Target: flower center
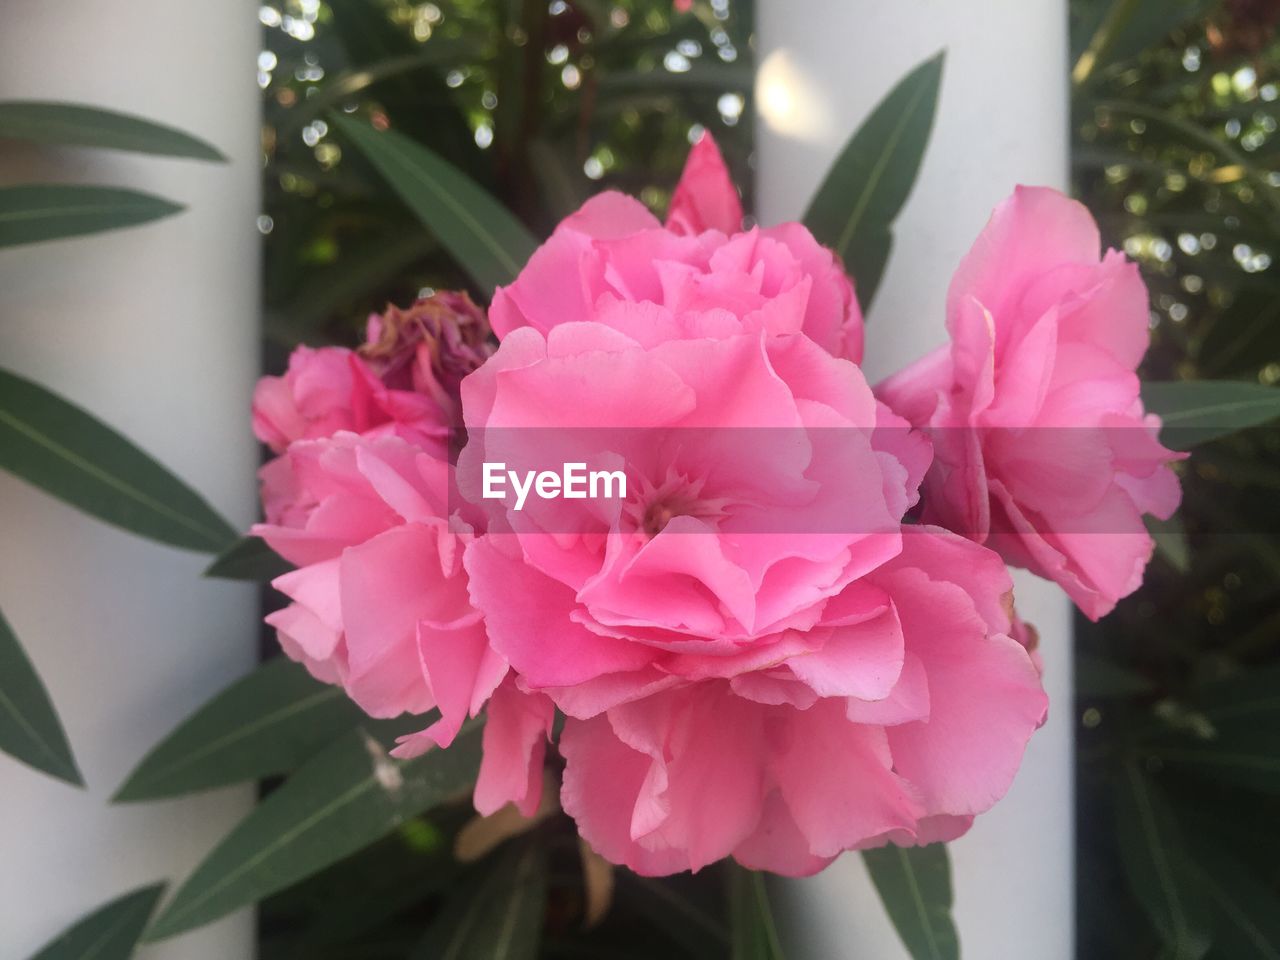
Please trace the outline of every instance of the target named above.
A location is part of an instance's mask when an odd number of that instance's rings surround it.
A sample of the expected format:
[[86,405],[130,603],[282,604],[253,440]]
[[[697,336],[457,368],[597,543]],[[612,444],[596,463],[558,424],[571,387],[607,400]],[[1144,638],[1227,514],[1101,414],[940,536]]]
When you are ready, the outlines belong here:
[[665,529],[672,519],[681,516],[689,516],[712,521],[723,517],[726,500],[722,498],[705,498],[701,496],[704,480],[698,479],[692,480],[669,469],[666,479],[655,485],[642,476],[637,496],[623,508],[639,530],[650,538],[655,537]]

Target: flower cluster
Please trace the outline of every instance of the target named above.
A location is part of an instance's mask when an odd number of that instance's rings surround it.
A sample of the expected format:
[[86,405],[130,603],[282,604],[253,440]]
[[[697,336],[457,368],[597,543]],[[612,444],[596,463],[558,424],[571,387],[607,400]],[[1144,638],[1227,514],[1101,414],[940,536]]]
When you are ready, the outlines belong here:
[[[725,857],[786,875],[812,874],[845,850],[955,838],[1006,792],[1047,706],[1028,629],[1014,613],[1009,563],[1057,580],[1095,618],[1138,585],[1151,550],[1141,514],[1169,515],[1180,495],[1153,418],[1143,415],[1134,370],[1147,345],[1146,296],[1133,268],[1113,252],[1100,259],[1097,231],[1084,209],[1051,190],[1022,190],[1000,207],[955,278],[947,310],[952,344],[873,389],[862,375],[863,321],[841,263],[799,224],[743,230],[743,211],[715,145],[705,136],[694,148],[664,225],[632,198],[605,192],[564,221],[484,314],[462,295],[442,294],[373,319],[361,350],[298,348],[284,377],[264,379],[254,399],[255,431],[279,455],[261,471],[266,521],[254,531],[298,568],[274,582],[292,603],[270,618],[287,653],[378,717],[432,713],[423,731],[401,739],[400,757],[448,746],[468,716],[486,715],[476,809],[535,811],[557,712],[562,805],[599,854],[647,875],[697,869]],[[552,462],[618,465],[631,480],[624,498],[493,503],[475,495],[481,464]]]

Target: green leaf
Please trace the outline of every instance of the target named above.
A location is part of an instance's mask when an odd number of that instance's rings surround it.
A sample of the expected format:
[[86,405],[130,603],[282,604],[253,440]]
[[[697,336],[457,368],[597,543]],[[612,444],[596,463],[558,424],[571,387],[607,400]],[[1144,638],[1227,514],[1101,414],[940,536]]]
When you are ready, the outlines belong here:
[[1215,845],[1207,844],[1193,848],[1202,889],[1206,892],[1213,919],[1214,954],[1232,960],[1280,960],[1280,899],[1264,879],[1255,875],[1244,865]]
[[372,290],[383,286],[437,247],[432,238],[416,229],[416,224],[411,221],[404,225],[395,222],[387,223],[388,235],[364,239],[345,250],[336,262],[307,271],[298,286],[298,293],[287,302],[268,310],[264,318],[265,333],[272,340],[290,348],[302,343],[314,343],[325,334],[323,322],[349,308]]
[[1115,799],[1116,817],[1122,861],[1130,887],[1163,940],[1170,960],[1197,960],[1208,951],[1210,944],[1210,922],[1203,892],[1183,845],[1176,820],[1159,790],[1133,762],[1125,767],[1117,786]]
[[1147,410],[1159,415],[1163,419],[1162,442],[1175,449],[1184,450],[1253,426],[1260,425],[1280,416],[1280,389],[1241,381],[1174,381],[1143,383],[1142,397]]
[[403,763],[386,757],[383,746],[362,729],[352,730],[309,761],[256,808],[204,859],[147,933],[147,940],[161,940],[203,925],[289,886],[386,836],[404,821],[471,788],[479,769],[481,725],[474,722],[464,728],[452,746]]
[[514,845],[508,854],[496,858],[493,866],[480,882],[464,883],[441,909],[438,920],[412,954],[413,960],[536,960],[540,953],[542,930],[547,907],[547,853],[536,836],[526,842]]
[[65,733],[47,691],[4,616],[0,613],[0,749],[33,767],[76,786],[83,786],[83,779],[76,765]]
[[769,900],[763,874],[729,863],[729,905],[731,949],[732,960],[783,960],[783,954]]
[[1161,520],[1153,516],[1144,518],[1149,533],[1155,542],[1157,553],[1179,573],[1186,574],[1191,570],[1191,557],[1190,546],[1180,516],[1175,515],[1166,520]]
[[844,147],[807,209],[803,220],[819,241],[837,251],[853,278],[863,311],[869,307],[879,282],[891,237],[891,226],[911,192],[929,140],[942,77],[944,54],[940,53],[911,71],[880,103]]
[[301,665],[277,658],[228,686],[192,715],[149,752],[113,798],[115,802],[134,802],[191,793],[290,772],[366,718],[339,687],[316,682]]
[[959,960],[959,942],[951,911],[953,900],[948,853],[944,844],[937,843],[922,847],[900,847],[892,845],[865,851],[863,857],[872,880],[903,943],[914,960]]
[[162,883],[134,891],[108,903],[80,920],[33,956],[30,960],[131,960],[140,937],[164,889]]
[[465,175],[426,148],[394,131],[380,132],[358,120],[338,114],[331,114],[332,123],[370,160],[429,231],[433,233],[481,289],[490,294],[494,288],[512,281],[536,249],[537,241],[520,222],[497,201]]
[[142,536],[182,548],[210,552],[222,551],[236,536],[235,530],[197,493],[125,438],[85,411],[12,372],[0,369],[0,467],[87,513]]
[[182,206],[153,195],[120,188],[93,186],[32,184],[0,187],[0,248],[96,233],[140,224],[170,216],[182,210]]
[[120,150],[225,163],[227,158],[207,142],[172,127],[120,112],[77,104],[41,101],[0,101],[0,138]]
[[250,536],[236,541],[233,545],[221,553],[205,571],[203,576],[215,578],[267,582],[292,570],[293,566],[273,551],[261,538]]
[[1161,42],[1174,30],[1192,18],[1202,15],[1211,5],[1212,0],[1115,0],[1071,71],[1073,83],[1080,87],[1103,67],[1114,62],[1128,59]]

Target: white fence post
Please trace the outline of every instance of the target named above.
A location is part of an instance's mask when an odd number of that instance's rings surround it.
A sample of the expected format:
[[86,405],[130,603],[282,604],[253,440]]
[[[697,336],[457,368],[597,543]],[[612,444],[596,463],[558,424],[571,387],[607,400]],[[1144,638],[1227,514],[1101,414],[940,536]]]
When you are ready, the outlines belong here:
[[[0,142],[0,184],[41,181],[112,184],[150,191],[187,205],[187,212],[155,224],[82,239],[0,250],[0,363],[88,408],[180,474],[237,525],[253,519],[255,450],[247,402],[258,364],[258,91],[254,82],[259,33],[255,3],[187,0],[104,0],[88,5],[6,0],[0,12],[0,99],[53,99],[107,106],[177,125],[214,143],[233,160],[229,166]],[[157,804],[108,806],[108,798],[145,751],[197,705],[255,662],[255,602],[251,588],[200,579],[209,558],[157,545],[103,525],[5,475],[0,478],[0,606],[25,645],[59,710],[89,788],[80,792],[0,755],[0,957],[26,957],[81,914],[134,887],[164,879],[178,882],[253,803],[249,787]],[[254,954],[251,916],[245,912],[201,931],[140,952],[148,960],[247,960]]]
[[[797,218],[841,145],[884,93],[916,64],[945,46],[947,58],[937,122],[921,176],[895,230],[895,250],[869,321],[867,371],[873,382],[944,341],[944,296],[951,273],[996,204],[1018,183],[1066,186],[1068,119],[1065,1],[987,0],[980,4],[938,0],[761,0],[758,4],[758,203],[763,223]],[[986,960],[1033,956],[1038,960],[1069,960],[1074,956],[1071,635],[1070,608],[1058,588],[1029,576],[1016,578],[1019,610],[1040,629],[1051,703],[1050,721],[1034,738],[1021,772],[1006,800],[952,847],[957,918],[964,957]],[[791,960],[906,959],[857,855],[847,855],[818,878],[780,885]]]

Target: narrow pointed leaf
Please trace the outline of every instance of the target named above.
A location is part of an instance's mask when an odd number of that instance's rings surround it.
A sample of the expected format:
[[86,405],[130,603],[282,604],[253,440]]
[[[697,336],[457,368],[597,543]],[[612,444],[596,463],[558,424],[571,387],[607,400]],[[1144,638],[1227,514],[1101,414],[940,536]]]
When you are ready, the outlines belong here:
[[33,956],[30,960],[130,960],[133,956],[140,937],[164,889],[163,885],[155,885],[134,891],[108,903],[83,918]]
[[905,203],[916,180],[930,136],[941,83],[944,57],[941,53],[915,68],[885,97],[847,143],[809,205],[803,220],[819,241],[835,250],[843,259],[848,272],[852,275],[861,305],[865,311],[873,299],[888,253],[892,224]]
[[764,880],[764,875],[730,863],[729,868],[729,905],[731,952],[733,960],[780,960],[784,958]]
[[150,194],[121,188],[93,186],[32,184],[0,187],[0,248],[84,235],[136,225],[167,217],[181,211],[183,206]]
[[953,899],[948,852],[944,844],[932,844],[927,846],[907,848],[892,845],[863,852],[864,862],[889,916],[913,960],[959,960],[958,936],[951,914]]
[[1116,798],[1116,819],[1122,860],[1130,887],[1163,940],[1169,960],[1199,960],[1210,948],[1210,919],[1203,891],[1182,843],[1181,835],[1174,817],[1156,786],[1134,763],[1127,765],[1117,785]]
[[0,613],[0,750],[33,767],[76,786],[83,786],[83,781],[75,763],[67,738],[47,691],[4,616]]
[[293,569],[292,565],[277,554],[260,538],[250,536],[238,540],[216,558],[205,571],[204,576],[215,578],[261,582],[268,582]]
[[197,868],[146,934],[148,940],[164,939],[211,922],[297,882],[380,839],[408,819],[444,801],[465,794],[473,784],[479,768],[481,727],[475,723],[465,728],[449,750],[436,750],[408,762],[391,760],[382,746],[362,729],[350,731],[304,765],[284,785],[271,794],[230,833]]
[[221,551],[237,537],[234,529],[198,494],[134,444],[80,408],[16,374],[0,369],[0,467],[87,513],[132,532],[176,547],[209,552]]
[[0,101],[0,139],[17,139],[36,142],[111,149],[226,163],[226,157],[213,146],[200,139],[175,128],[126,113],[77,104],[41,101]]
[[338,114],[332,114],[333,125],[368,158],[406,204],[483,291],[490,294],[495,287],[512,281],[535,250],[537,241],[522,224],[495,199],[458,170],[426,148],[394,131],[378,131],[361,121]]
[[1157,553],[1180,574],[1188,574],[1191,566],[1191,550],[1180,515],[1175,515],[1167,520],[1161,520],[1149,515],[1145,520],[1148,531],[1155,543]]
[[1142,397],[1147,410],[1159,415],[1163,422],[1161,441],[1174,449],[1183,450],[1280,417],[1280,388],[1240,381],[1174,381],[1142,384]]
[[438,920],[412,954],[412,960],[535,960],[540,954],[542,930],[547,908],[547,853],[536,837],[527,842],[515,844],[509,854],[495,857],[492,869],[477,882],[463,884],[442,908]]
[[327,685],[313,679],[301,665],[281,659],[266,664],[227,687],[181,724],[146,756],[113,798],[117,802],[130,802],[174,796],[244,782],[293,771],[340,735],[368,720],[338,686]]

